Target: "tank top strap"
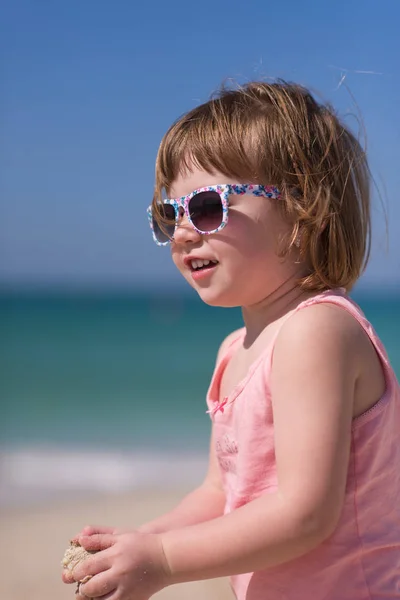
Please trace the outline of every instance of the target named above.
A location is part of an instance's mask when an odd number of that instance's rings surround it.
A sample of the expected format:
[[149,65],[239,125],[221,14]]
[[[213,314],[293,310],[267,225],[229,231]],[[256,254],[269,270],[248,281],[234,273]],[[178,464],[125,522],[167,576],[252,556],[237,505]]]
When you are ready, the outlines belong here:
[[220,365],[225,362],[229,361],[232,355],[238,346],[239,342],[243,340],[245,333],[245,328],[243,327],[237,330],[230,340],[225,349],[219,360],[218,365]]
[[390,369],[392,371],[387,353],[375,330],[364,314],[362,310],[354,300],[347,296],[344,290],[337,290],[311,299],[309,304],[324,303],[328,303],[333,304],[342,308],[352,315],[360,325],[370,340],[386,369]]
[[219,358],[215,366],[207,394],[207,402],[209,409],[214,403],[219,401],[219,388],[224,371],[227,365],[239,343],[244,338],[245,328],[241,328],[233,334],[222,354]]

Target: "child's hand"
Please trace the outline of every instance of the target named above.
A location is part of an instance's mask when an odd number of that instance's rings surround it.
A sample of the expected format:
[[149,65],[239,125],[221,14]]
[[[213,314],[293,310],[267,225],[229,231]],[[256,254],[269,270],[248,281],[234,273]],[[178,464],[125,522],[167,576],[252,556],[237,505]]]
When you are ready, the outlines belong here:
[[[112,527],[86,526],[85,526],[80,533],[74,536],[71,540],[71,544],[78,543],[81,536],[90,536],[96,534],[103,534],[110,533],[108,534],[118,533],[118,530]],[[62,579],[64,583],[68,584],[75,583],[75,580],[70,569],[64,567],[62,574]]]
[[132,600],[147,600],[154,594],[169,584],[168,566],[165,559],[160,536],[153,534],[144,534],[136,531],[127,533],[99,533],[79,537],[79,542],[87,551],[100,551],[76,567],[73,572],[74,581],[81,581],[91,575],[87,583],[81,584],[77,596],[77,600],[87,600],[87,597],[92,598],[104,597],[108,600]]

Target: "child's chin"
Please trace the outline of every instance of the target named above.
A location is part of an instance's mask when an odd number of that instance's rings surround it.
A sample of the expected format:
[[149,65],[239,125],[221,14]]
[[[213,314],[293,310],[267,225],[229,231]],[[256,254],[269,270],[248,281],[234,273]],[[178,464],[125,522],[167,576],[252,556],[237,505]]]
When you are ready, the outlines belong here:
[[233,298],[231,294],[227,294],[222,292],[216,294],[215,290],[207,289],[202,289],[197,291],[200,298],[204,303],[210,306],[218,307],[223,308],[231,308],[240,306],[240,303],[238,303],[237,299]]

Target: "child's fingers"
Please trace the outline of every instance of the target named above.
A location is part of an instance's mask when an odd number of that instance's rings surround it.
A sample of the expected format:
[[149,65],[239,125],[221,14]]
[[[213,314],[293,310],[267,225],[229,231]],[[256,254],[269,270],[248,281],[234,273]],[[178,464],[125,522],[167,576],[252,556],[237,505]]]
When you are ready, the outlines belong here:
[[93,551],[99,551],[104,550],[114,545],[117,539],[116,536],[111,533],[99,533],[88,536],[80,536],[79,541],[80,545],[86,550],[90,552]]
[[87,525],[77,534],[70,540],[73,543],[79,543],[79,538],[82,536],[88,536],[100,533],[116,533],[116,529],[112,527],[107,526]]
[[105,572],[109,570],[111,561],[107,552],[101,552],[89,557],[75,567],[72,572],[74,582],[84,581],[86,578],[90,578],[100,573]]
[[79,538],[82,536],[88,536],[100,533],[117,533],[117,530],[115,528],[107,526],[96,526],[88,525],[83,528],[81,532],[80,532],[70,539],[70,543],[79,543]]
[[88,598],[101,598],[101,600],[111,596],[116,589],[118,583],[110,576],[110,572],[105,571],[92,578],[86,583],[81,584],[79,587],[79,594],[85,600]]
[[67,569],[64,569],[62,572],[62,581],[67,584],[75,583],[75,579],[74,578],[71,571]]

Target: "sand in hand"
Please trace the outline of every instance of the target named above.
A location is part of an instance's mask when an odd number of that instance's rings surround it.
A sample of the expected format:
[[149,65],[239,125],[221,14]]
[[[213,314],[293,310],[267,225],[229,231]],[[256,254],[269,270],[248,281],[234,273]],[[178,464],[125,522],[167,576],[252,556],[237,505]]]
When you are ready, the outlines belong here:
[[[80,563],[84,561],[91,556],[95,552],[90,552],[84,549],[79,543],[75,541],[71,541],[69,545],[64,554],[62,561],[62,567],[72,573],[75,567]],[[85,583],[91,579],[91,576],[86,576],[85,578],[77,582],[76,594],[78,593],[80,585]]]

